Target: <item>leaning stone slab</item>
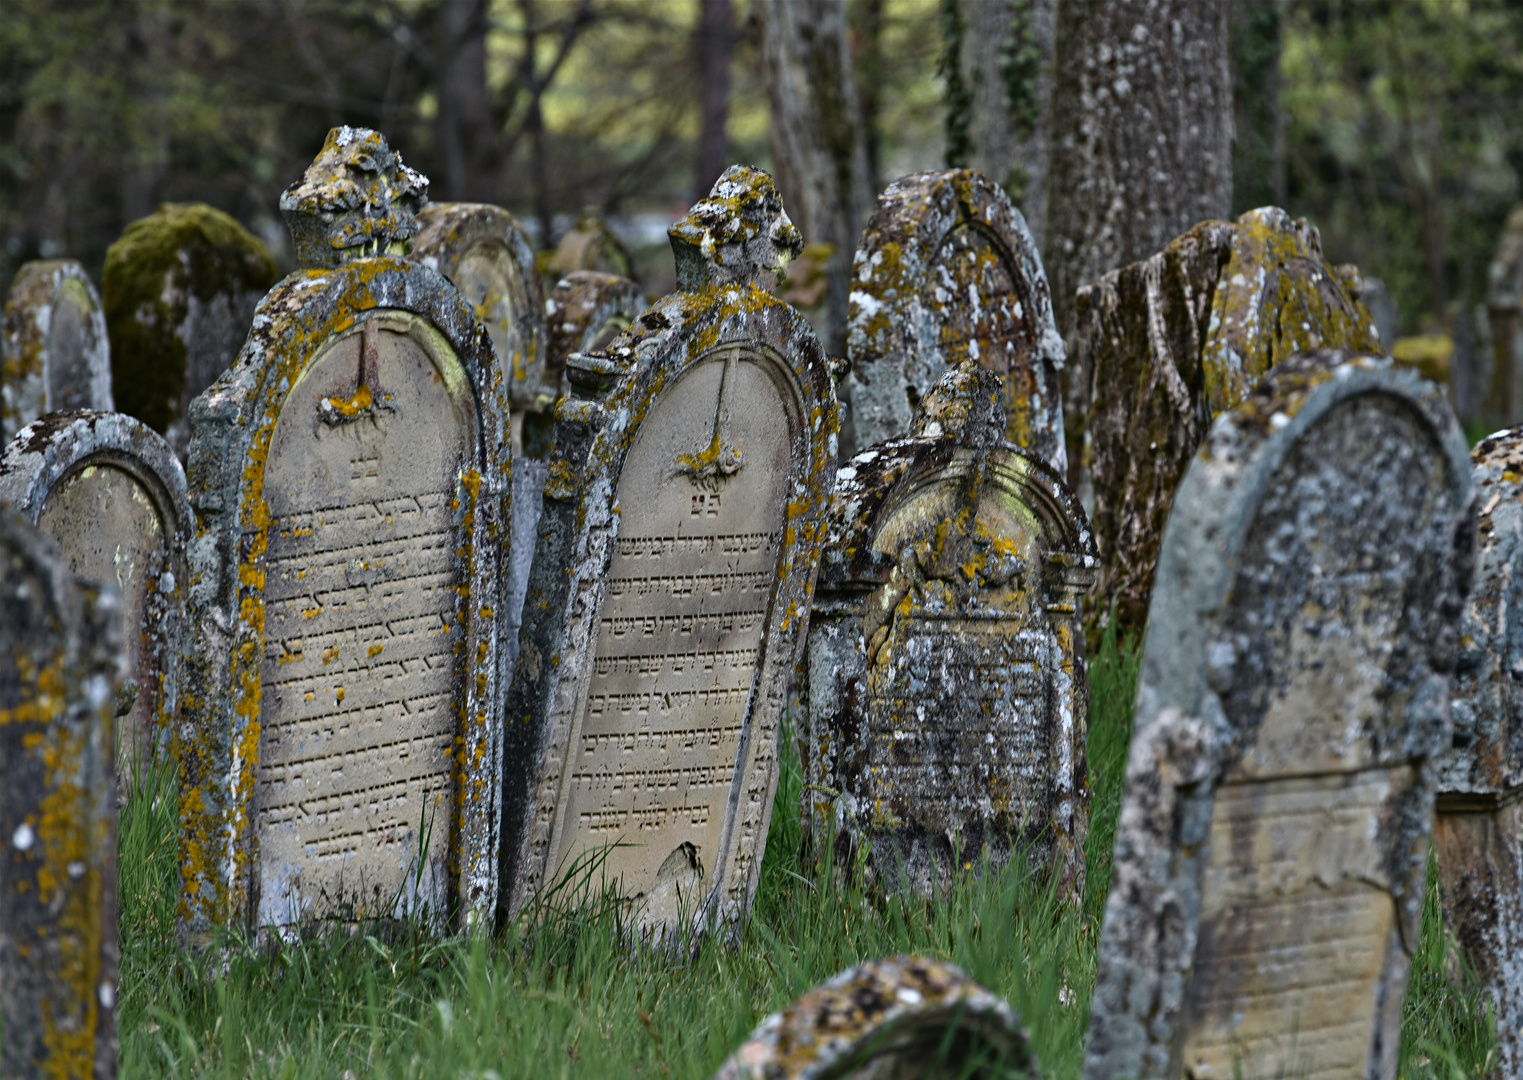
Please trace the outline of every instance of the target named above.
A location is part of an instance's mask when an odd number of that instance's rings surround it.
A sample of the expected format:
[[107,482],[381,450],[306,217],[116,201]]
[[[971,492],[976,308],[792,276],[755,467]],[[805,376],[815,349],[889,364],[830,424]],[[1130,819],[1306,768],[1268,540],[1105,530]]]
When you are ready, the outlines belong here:
[[1006,442],[1000,377],[969,360],[944,374],[922,402],[914,434],[862,452],[838,471],[807,646],[804,818],[817,845],[831,837],[848,865],[864,854],[871,876],[891,889],[945,890],[959,869],[988,860],[999,867],[1017,850],[1054,867],[1066,897],[1082,898],[1088,815],[1086,745],[1088,698],[1079,603],[1094,576],[1095,553],[1085,514],[1054,469]]
[[35,527],[13,512],[0,507],[0,1037],[0,1075],[19,1078],[89,1080],[116,1076],[117,923],[115,906],[116,790],[112,774],[112,699],[119,658],[114,594],[77,588],[61,555]]
[[1066,351],[1054,323],[1048,284],[1035,243],[1019,210],[1000,187],[974,171],[955,170],[914,174],[895,181],[879,197],[854,259],[848,333],[849,389],[856,445],[863,448],[910,433],[918,404],[945,370],[964,359],[974,360],[1002,377],[1009,440],[1063,473],[1067,469],[1060,381]]
[[13,280],[4,311],[3,335],[0,339],[0,440],[9,440],[25,425],[47,412],[69,409],[112,410],[113,404],[107,329],[99,296],[81,264],[73,260],[48,260],[24,263]]
[[103,278],[104,311],[110,340],[112,376],[116,408],[139,419],[165,437],[183,462],[190,442],[189,404],[231,365],[246,337],[256,305],[279,276],[265,246],[229,215],[204,204],[166,203],[151,215],[132,223],[107,252]]
[[181,719],[182,934],[198,942],[220,925],[291,933],[307,923],[416,915],[467,926],[496,903],[502,564],[509,530],[507,377],[467,301],[440,273],[401,258],[427,185],[372,130],[335,128],[302,181],[281,198],[303,265],[263,299],[237,363],[193,404],[189,487],[202,529],[192,547],[189,628]]
[[887,1078],[1039,1075],[1028,1045],[1029,1037],[1009,1005],[950,964],[930,958],[901,956],[871,961],[835,976],[785,1009],[768,1017],[717,1072],[712,1080],[831,1080],[835,1078]]
[[777,775],[778,729],[804,638],[835,454],[835,399],[818,340],[804,318],[765,289],[802,245],[767,174],[736,165],[671,230],[679,291],[659,301],[602,353],[573,356],[567,371],[572,391],[561,403],[517,666],[505,709],[504,898],[514,912],[573,868],[591,864],[626,896],[643,931],[658,937],[684,921],[701,928],[741,916],[749,907],[765,845]]
[[1441,389],[1391,362],[1341,352],[1292,357],[1214,424],[1179,488],[1159,559],[1099,958],[1084,1076],[1090,1079],[1314,1075],[1353,1078],[1395,1076],[1404,988],[1421,925],[1437,759],[1447,742],[1449,685],[1470,559],[1472,500],[1465,442]]
[[10,504],[52,539],[76,579],[109,585],[117,589],[126,668],[114,707],[120,751],[115,770],[125,793],[138,766],[168,752],[178,704],[187,549],[195,530],[183,470],[165,440],[141,422],[123,414],[81,411],[49,414],[27,426],[0,454],[0,504]]

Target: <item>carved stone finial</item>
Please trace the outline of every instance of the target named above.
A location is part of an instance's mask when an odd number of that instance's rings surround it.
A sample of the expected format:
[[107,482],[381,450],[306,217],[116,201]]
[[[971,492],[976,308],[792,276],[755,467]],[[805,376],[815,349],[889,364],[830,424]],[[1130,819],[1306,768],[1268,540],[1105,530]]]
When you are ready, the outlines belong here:
[[1000,375],[971,360],[965,360],[944,373],[922,402],[912,432],[917,437],[950,435],[958,438],[964,445],[981,447],[1001,445],[1005,439],[1006,421]]
[[739,165],[729,167],[715,183],[708,197],[692,205],[687,215],[668,229],[676,265],[677,289],[690,292],[735,282],[766,287],[765,273],[780,281],[792,259],[803,250],[803,240],[784,209],[772,177],[766,171]]
[[427,202],[428,179],[402,162],[401,155],[390,148],[384,136],[374,130],[344,126],[331,129],[321,151],[300,181],[284,190],[279,205],[293,239],[299,266],[304,269],[330,269],[357,258],[386,254],[405,255],[419,228],[415,215]]

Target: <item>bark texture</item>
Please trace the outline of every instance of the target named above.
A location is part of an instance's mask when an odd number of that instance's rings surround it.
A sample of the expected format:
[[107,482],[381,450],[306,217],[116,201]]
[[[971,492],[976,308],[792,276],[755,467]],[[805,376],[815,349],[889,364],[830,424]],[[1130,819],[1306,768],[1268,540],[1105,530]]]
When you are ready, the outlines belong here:
[[439,105],[435,121],[437,144],[444,163],[443,196],[454,201],[493,202],[497,147],[487,83],[486,38],[490,23],[486,0],[447,0],[440,8],[442,62],[439,68]]
[[731,0],[701,0],[696,42],[699,77],[700,130],[695,161],[694,200],[702,198],[726,167],[728,148],[726,131],[729,110],[730,64],[733,47],[733,13]]

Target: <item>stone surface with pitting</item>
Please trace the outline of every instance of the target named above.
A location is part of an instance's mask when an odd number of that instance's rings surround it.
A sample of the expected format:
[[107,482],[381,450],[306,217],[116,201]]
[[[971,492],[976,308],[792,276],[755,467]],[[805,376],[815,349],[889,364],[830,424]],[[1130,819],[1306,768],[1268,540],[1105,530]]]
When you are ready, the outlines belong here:
[[836,451],[836,402],[820,345],[806,319],[764,288],[798,240],[765,173],[735,166],[670,234],[685,288],[658,301],[601,351],[571,355],[561,403],[514,677],[505,706],[503,915],[515,912],[578,865],[617,884],[640,934],[659,938],[685,924],[700,930],[742,917],[749,908],[765,846],[778,770],[778,731],[808,617]]
[[948,367],[970,358],[1002,377],[1008,439],[1063,473],[1067,469],[1060,382],[1066,352],[1054,322],[1048,284],[1037,249],[1022,215],[1002,189],[977,172],[955,170],[914,174],[895,181],[880,195],[855,256],[849,315],[850,407],[857,448],[908,435],[918,404]]
[[1028,1035],[1010,1006],[949,963],[925,957],[899,956],[866,963],[835,976],[780,1012],[769,1016],[715,1074],[714,1080],[916,1080],[938,1076],[978,1077],[1022,1075],[1034,1078],[1039,1074],[1028,1048]]
[[368,129],[343,126],[331,129],[321,151],[301,180],[284,190],[279,205],[291,234],[299,267],[310,270],[331,269],[358,258],[386,255],[404,256],[419,230],[417,215],[427,201],[428,178],[406,166],[381,133]]
[[117,922],[115,904],[116,858],[116,789],[112,774],[112,705],[120,658],[114,593],[76,586],[60,553],[36,528],[12,511],[0,506],[0,1032],[0,1075],[108,1080],[116,1075]]
[[113,404],[108,336],[101,301],[82,265],[75,260],[48,260],[25,263],[14,276],[4,310],[3,334],[0,338],[0,440],[8,440],[43,413],[67,409],[112,410]]
[[1292,356],[1214,424],[1179,487],[1159,558],[1104,923],[1084,1075],[1090,1080],[1167,1078],[1245,1075],[1394,1076],[1404,993],[1421,928],[1438,757],[1449,740],[1449,694],[1463,598],[1469,583],[1474,511],[1466,446],[1442,389],[1390,361],[1341,352]]
[[886,889],[944,890],[957,872],[988,861],[998,868],[1019,848],[1053,865],[1066,899],[1082,897],[1089,798],[1085,750],[1089,703],[1077,603],[1093,579],[1096,557],[1085,515],[1055,470],[1006,441],[1000,377],[970,360],[943,374],[922,403],[913,435],[862,452],[839,470],[827,522],[827,541],[811,618],[801,691],[806,717],[801,745],[806,781],[801,812],[814,844],[834,835],[838,858],[848,863],[865,853],[870,874]]
[[167,755],[178,702],[187,549],[195,528],[183,471],[165,440],[141,422],[123,414],[82,411],[48,414],[29,425],[0,453],[0,505],[9,504],[43,530],[59,548],[75,578],[111,586],[119,591],[120,634],[125,654],[124,681],[114,704],[120,754],[116,770],[123,793],[129,791],[135,767]]

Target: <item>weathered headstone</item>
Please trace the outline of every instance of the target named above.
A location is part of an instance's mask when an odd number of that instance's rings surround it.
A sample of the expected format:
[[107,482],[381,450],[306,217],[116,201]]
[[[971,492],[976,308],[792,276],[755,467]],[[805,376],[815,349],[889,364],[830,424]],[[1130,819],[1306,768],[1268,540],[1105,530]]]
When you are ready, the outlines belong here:
[[953,965],[931,958],[898,956],[866,963],[833,977],[782,1011],[769,1016],[715,1074],[713,1080],[900,1080],[939,1076],[974,1078],[1017,1075],[1038,1076],[1035,1060],[1028,1048],[1029,1037],[1010,1006]]
[[1002,866],[1016,848],[1055,867],[1065,896],[1082,897],[1088,814],[1086,743],[1088,703],[1079,603],[1094,576],[1095,555],[1086,517],[1055,469],[1006,443],[1000,378],[968,360],[942,376],[922,402],[914,435],[863,451],[838,471],[808,638],[804,816],[817,844],[833,835],[843,859],[867,851],[869,871],[888,888],[945,889],[958,869],[984,860]]
[[1104,924],[1084,1076],[1089,1079],[1306,1075],[1354,1079],[1395,1076],[1404,988],[1421,927],[1437,758],[1448,738],[1449,683],[1470,559],[1472,504],[1466,446],[1441,389],[1387,360],[1324,352],[1290,358],[1213,426],[1178,490],[1159,560]]
[[584,213],[562,237],[545,265],[546,276],[551,279],[557,279],[577,270],[591,270],[634,279],[633,259],[624,244],[610,228],[605,218],[594,210]]
[[419,913],[468,925],[496,903],[502,562],[508,530],[507,378],[466,299],[438,272],[402,258],[428,181],[403,164],[379,133],[336,127],[307,173],[281,197],[301,266],[262,301],[249,339],[234,366],[193,404],[189,488],[203,530],[192,547],[189,630],[181,714],[182,932],[195,941],[219,924],[294,932],[297,924]]
[[1002,189],[974,171],[956,170],[914,174],[895,181],[880,195],[854,258],[848,334],[850,408],[858,449],[909,434],[918,404],[948,367],[969,358],[1003,377],[1009,440],[1062,472],[1067,470],[1060,381],[1066,351],[1054,323],[1046,276],[1036,246],[1021,214]]
[[112,410],[113,404],[107,330],[99,298],[82,265],[75,260],[45,260],[23,264],[13,280],[4,313],[3,335],[0,339],[0,440],[9,441],[20,429],[44,413],[67,409]]
[[120,636],[125,654],[124,680],[114,706],[119,744],[115,770],[125,791],[138,765],[167,751],[177,710],[182,641],[184,591],[188,581],[186,553],[195,528],[183,471],[166,441],[141,422],[123,414],[81,411],[49,414],[28,425],[0,454],[0,504],[8,503],[42,529],[59,548],[74,578],[112,586],[119,592]]
[[207,205],[167,203],[151,215],[132,223],[107,251],[102,286],[116,409],[139,419],[164,436],[182,462],[189,446],[188,405],[231,365],[247,335],[257,303],[279,277],[265,246],[230,216]]
[[117,921],[115,907],[116,792],[111,770],[112,700],[118,654],[113,593],[77,589],[60,554],[37,529],[13,512],[0,507],[0,1073],[7,1077],[109,1080],[116,1075]]
[[1439,767],[1435,841],[1446,921],[1489,993],[1495,1009],[1500,1077],[1523,1073],[1523,630],[1517,615],[1523,608],[1523,428],[1491,435],[1473,450],[1473,477],[1479,509],[1476,576],[1462,622],[1451,709],[1453,728],[1451,747]]
[[1116,270],[1077,294],[1076,376],[1085,407],[1069,410],[1069,446],[1077,465],[1069,474],[1076,488],[1092,490],[1093,524],[1102,564],[1093,607],[1100,620],[1109,620],[1111,604],[1121,631],[1140,631],[1147,611],[1159,546],[1175,490],[1214,416],[1235,407],[1273,366],[1299,351],[1337,347],[1379,355],[1383,352],[1373,321],[1358,299],[1356,275],[1323,260],[1317,230],[1273,207],[1245,213],[1235,224],[1203,222],[1151,259]]
[[1492,375],[1485,416],[1490,423],[1501,426],[1523,423],[1523,205],[1518,205],[1510,212],[1489,266],[1486,304],[1493,342]]
[[643,931],[658,936],[686,917],[705,927],[748,910],[765,845],[777,774],[778,728],[802,645],[821,542],[824,505],[834,473],[836,406],[819,340],[802,317],[765,289],[801,245],[767,174],[736,165],[670,231],[679,285],[601,353],[573,356],[567,372],[573,392],[562,401],[514,680],[505,706],[504,901],[515,911],[577,861],[607,857],[601,869],[632,903]]

